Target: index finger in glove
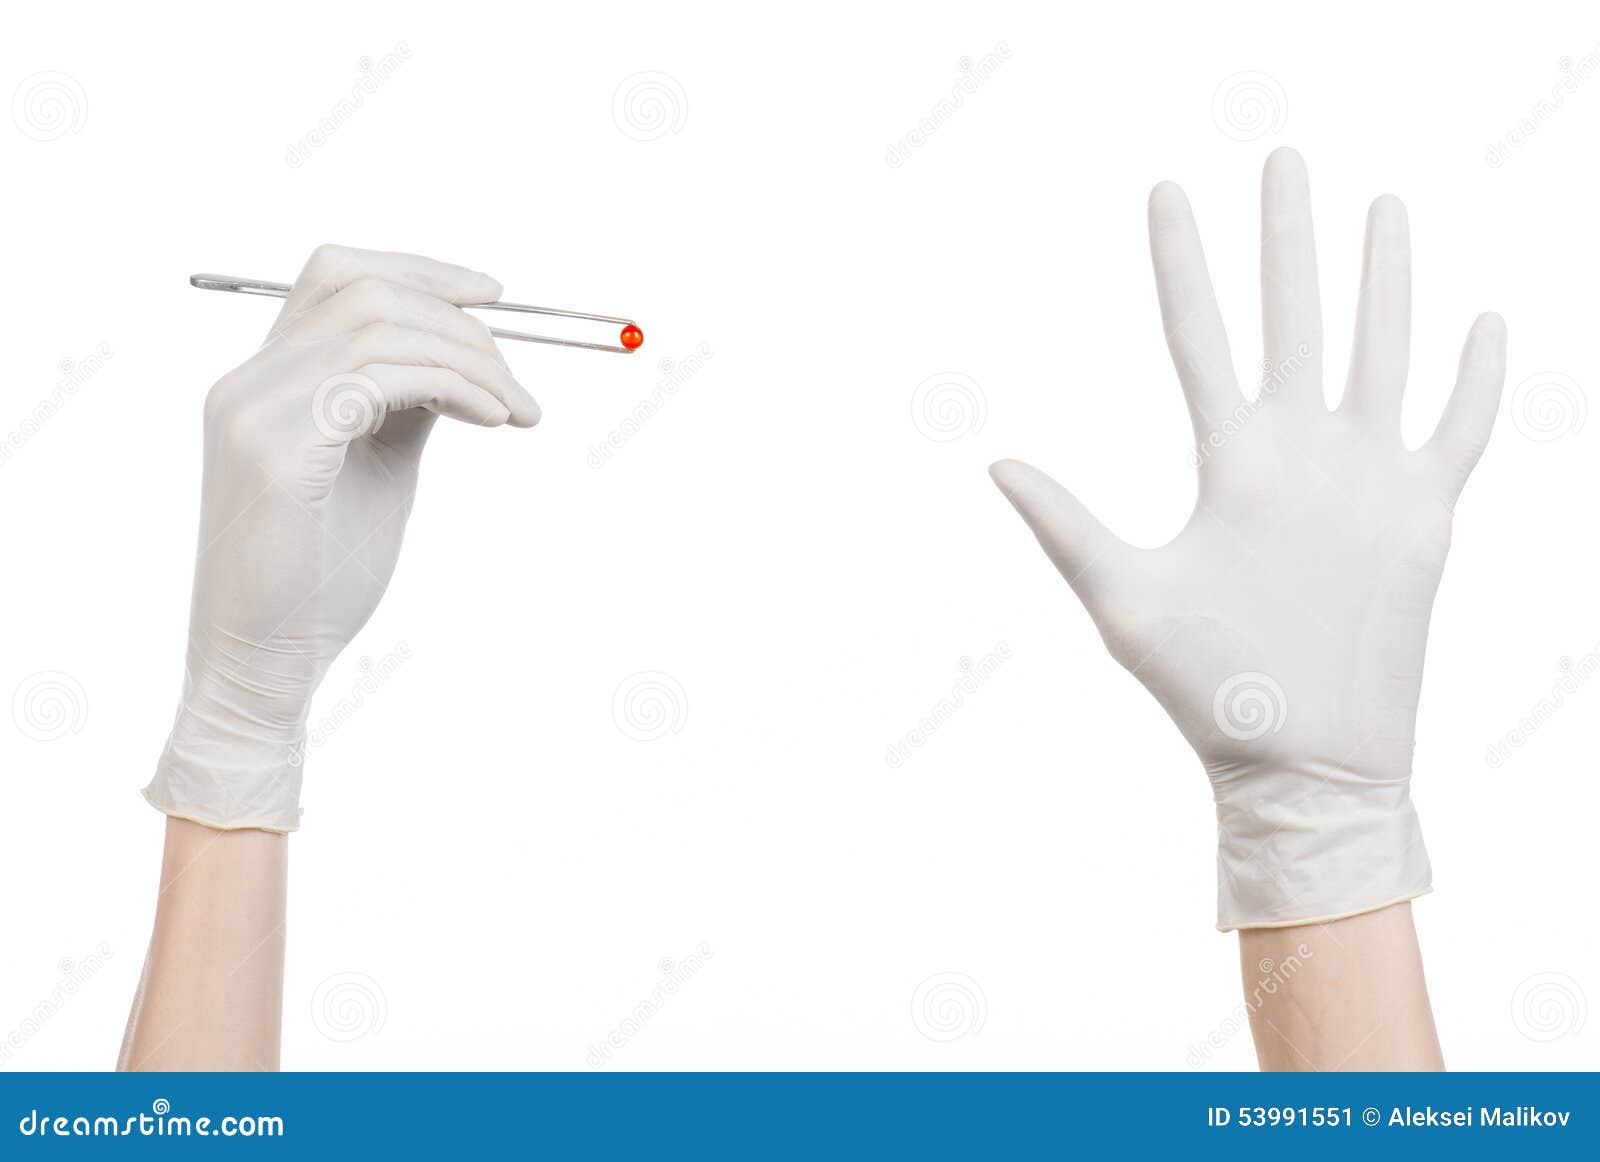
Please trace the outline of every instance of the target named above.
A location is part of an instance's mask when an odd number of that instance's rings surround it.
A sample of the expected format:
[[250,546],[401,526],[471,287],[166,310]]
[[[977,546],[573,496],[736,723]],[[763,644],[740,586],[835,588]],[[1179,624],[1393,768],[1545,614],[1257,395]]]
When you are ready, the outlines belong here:
[[359,249],[325,243],[314,250],[296,279],[274,327],[274,335],[307,310],[363,278],[373,277],[459,305],[493,302],[504,292],[501,284],[492,277],[468,268],[412,254]]
[[364,276],[288,322],[277,337],[294,345],[307,345],[358,331],[373,323],[390,323],[429,332],[500,355],[488,326],[444,299],[372,276]]

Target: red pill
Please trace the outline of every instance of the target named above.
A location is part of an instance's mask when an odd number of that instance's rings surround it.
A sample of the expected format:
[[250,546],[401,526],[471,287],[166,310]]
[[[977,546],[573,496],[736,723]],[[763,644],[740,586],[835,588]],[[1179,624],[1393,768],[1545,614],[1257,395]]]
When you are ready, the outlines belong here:
[[631,324],[622,329],[620,338],[622,346],[631,351],[640,347],[643,342],[643,334],[641,328]]

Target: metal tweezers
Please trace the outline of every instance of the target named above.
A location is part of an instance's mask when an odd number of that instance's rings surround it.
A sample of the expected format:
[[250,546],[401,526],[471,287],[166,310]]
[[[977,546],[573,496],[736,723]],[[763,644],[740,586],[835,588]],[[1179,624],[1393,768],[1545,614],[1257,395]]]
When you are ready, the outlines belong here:
[[[631,354],[643,344],[642,332],[633,321],[625,318],[505,302],[466,305],[466,309],[517,312],[613,324],[621,328],[619,343],[609,344],[554,337],[491,327],[494,337],[593,350]],[[201,289],[286,298],[291,290],[291,284],[207,273],[191,275],[190,284]]]

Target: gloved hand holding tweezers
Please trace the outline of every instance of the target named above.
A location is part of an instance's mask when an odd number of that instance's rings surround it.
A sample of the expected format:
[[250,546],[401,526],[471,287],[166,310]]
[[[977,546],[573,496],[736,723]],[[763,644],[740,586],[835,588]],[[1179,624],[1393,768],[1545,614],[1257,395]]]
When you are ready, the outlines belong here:
[[415,256],[323,246],[310,256],[262,349],[214,385],[205,404],[202,512],[182,703],[146,798],[160,811],[216,828],[291,831],[298,827],[302,748],[310,699],[327,669],[376,608],[395,566],[417,481],[420,454],[438,415],[481,426],[532,426],[540,408],[509,371],[486,326],[458,306],[495,301],[502,287],[485,274]]
[[1323,400],[1321,319],[1306,173],[1298,155],[1282,149],[1269,158],[1263,180],[1262,263],[1265,375],[1259,399],[1241,395],[1189,205],[1176,185],[1157,186],[1148,204],[1150,239],[1166,336],[1191,413],[1199,455],[1199,496],[1192,518],[1172,543],[1144,552],[1108,532],[1065,489],[1026,463],[1001,461],[990,472],[1087,607],[1112,654],[1153,693],[1197,752],[1211,780],[1219,825],[1219,927],[1226,929],[1302,924],[1370,911],[1428,892],[1432,875],[1409,790],[1415,721],[1431,607],[1450,542],[1453,504],[1490,436],[1504,375],[1505,329],[1498,315],[1481,315],[1467,339],[1453,395],[1430,442],[1411,452],[1401,442],[1400,418],[1409,354],[1410,266],[1407,216],[1398,199],[1379,198],[1369,214],[1352,363],[1342,403],[1330,413]]

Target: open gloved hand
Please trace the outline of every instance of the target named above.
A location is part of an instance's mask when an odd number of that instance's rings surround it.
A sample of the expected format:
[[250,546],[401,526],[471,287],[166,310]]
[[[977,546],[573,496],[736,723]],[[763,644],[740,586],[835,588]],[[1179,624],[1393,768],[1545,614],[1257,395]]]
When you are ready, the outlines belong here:
[[1409,791],[1416,713],[1431,609],[1449,545],[1454,502],[1491,434],[1504,375],[1505,333],[1499,316],[1483,314],[1467,338],[1453,395],[1432,439],[1416,452],[1404,448],[1399,422],[1409,359],[1410,263],[1406,211],[1395,197],[1378,198],[1369,213],[1352,362],[1342,403],[1330,413],[1323,399],[1321,316],[1306,171],[1298,154],[1281,148],[1266,161],[1262,197],[1263,384],[1256,400],[1241,395],[1189,204],[1177,186],[1163,183],[1149,198],[1150,240],[1165,332],[1192,418],[1199,461],[1198,501],[1188,524],[1170,544],[1147,552],[1121,542],[1048,476],[1017,460],[997,462],[990,472],[1084,603],[1112,654],[1152,692],[1200,756],[1212,784],[1219,826],[1219,928],[1227,929],[1311,923],[1374,910],[1430,891],[1431,872]]
[[146,798],[160,811],[216,828],[291,831],[298,827],[302,752],[310,700],[326,670],[373,613],[394,570],[414,492],[422,449],[438,415],[482,426],[531,426],[539,420],[539,406],[511,374],[484,324],[460,311],[459,305],[495,301],[502,287],[486,274],[416,256],[323,246],[307,261],[262,349],[215,384],[205,403],[202,509],[182,704]]

